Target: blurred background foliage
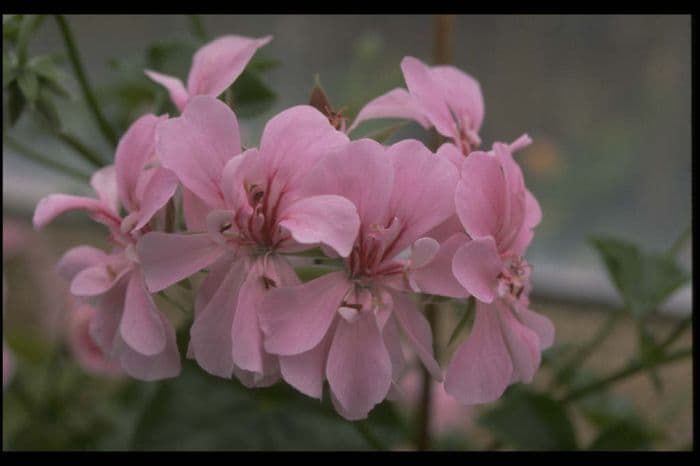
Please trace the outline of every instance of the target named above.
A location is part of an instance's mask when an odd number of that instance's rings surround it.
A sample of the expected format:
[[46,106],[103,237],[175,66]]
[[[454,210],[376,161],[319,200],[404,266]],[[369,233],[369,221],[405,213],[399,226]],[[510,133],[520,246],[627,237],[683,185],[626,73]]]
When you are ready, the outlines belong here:
[[[669,426],[691,404],[690,346],[690,181],[690,18],[677,16],[502,16],[456,17],[453,62],[480,80],[487,105],[482,140],[510,140],[527,131],[536,142],[518,156],[530,188],[540,200],[545,215],[528,257],[535,266],[535,308],[554,318],[558,333],[556,345],[544,354],[543,367],[532,386],[512,386],[498,403],[473,409],[460,407],[435,386],[432,395],[432,449],[523,449],[530,450],[692,448],[692,418],[673,431]],[[166,93],[142,74],[146,68],[185,78],[194,51],[205,42],[226,32],[259,37],[271,33],[276,39],[258,52],[237,82],[222,96],[240,117],[244,147],[255,145],[265,121],[284,107],[307,102],[316,75],[335,109],[346,106],[345,115],[352,116],[371,98],[403,83],[398,61],[406,54],[430,61],[433,20],[429,17],[207,16],[51,17],[9,14],[3,17],[3,261],[5,268],[4,338],[14,358],[14,372],[3,393],[3,449],[409,449],[415,446],[419,375],[415,367],[406,375],[405,402],[383,402],[366,421],[351,424],[335,414],[328,401],[310,400],[284,385],[254,390],[206,374],[188,360],[179,378],[156,383],[90,376],[77,363],[66,342],[67,287],[51,271],[58,256],[78,242],[104,246],[98,230],[79,215],[69,214],[38,236],[25,223],[38,199],[49,192],[87,193],[90,172],[112,159],[115,141],[135,118],[146,112],[177,114]],[[469,332],[470,316],[464,301],[454,306],[439,304],[445,317],[435,336],[445,362],[456,345],[449,334],[459,341]],[[634,376],[647,379],[663,409],[650,410],[620,393],[617,387]],[[357,133],[430,140],[416,124],[395,128],[387,121],[363,124]],[[584,317],[585,339],[577,328],[567,339],[566,323],[581,317],[580,308],[589,303],[607,310]],[[625,328],[633,345],[623,351],[615,335]],[[674,380],[663,367],[681,362],[684,375]]]

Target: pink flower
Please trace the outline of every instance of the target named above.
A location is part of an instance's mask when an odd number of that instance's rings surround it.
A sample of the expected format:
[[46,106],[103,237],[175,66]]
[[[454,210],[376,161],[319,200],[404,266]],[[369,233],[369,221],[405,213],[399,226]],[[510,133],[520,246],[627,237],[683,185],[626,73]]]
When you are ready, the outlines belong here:
[[91,324],[95,319],[97,315],[96,309],[88,304],[84,303],[71,309],[72,315],[71,322],[68,333],[68,342],[74,356],[83,369],[92,374],[103,376],[117,376],[122,374],[121,368],[112,360],[106,355],[90,334]]
[[[267,351],[280,355],[281,376],[301,392],[320,399],[324,380],[329,382],[335,407],[340,414],[351,420],[364,418],[373,407],[385,398],[400,374],[404,359],[400,344],[398,329],[402,330],[422,361],[436,379],[441,380],[441,371],[432,354],[432,335],[428,322],[405,292],[424,288],[413,280],[413,271],[434,260],[439,246],[435,240],[424,237],[425,233],[446,219],[453,211],[453,193],[457,178],[456,170],[449,162],[434,155],[418,141],[407,140],[386,148],[372,140],[362,139],[341,147],[325,158],[307,175],[307,189],[313,193],[341,195],[355,203],[361,222],[358,237],[344,262],[345,270],[330,273],[305,284],[270,290],[263,300],[260,316]],[[398,255],[410,247],[409,258],[402,258]],[[422,285],[428,289],[432,283],[428,280]],[[447,277],[458,286],[453,277]]]
[[210,42],[198,50],[194,55],[187,82],[186,89],[180,79],[153,71],[147,70],[146,74],[149,78],[165,87],[168,91],[171,99],[178,109],[182,112],[190,98],[199,95],[205,95],[217,97],[225,91],[239,76],[258,48],[264,46],[271,40],[272,36],[255,39],[234,35],[227,35]]
[[241,154],[237,120],[230,108],[212,97],[199,96],[191,99],[181,117],[164,122],[158,130],[157,147],[162,163],[176,173],[185,188],[200,200],[197,208],[191,211],[190,230],[194,224],[202,225],[200,230],[182,234],[150,233],[142,238],[138,248],[150,291],[158,291],[205,268],[209,268],[209,274],[202,284],[195,303],[195,315],[188,354],[211,374],[227,378],[234,374],[247,386],[269,385],[279,378],[278,358],[264,351],[258,320],[258,307],[268,289],[300,283],[293,269],[281,253],[295,252],[323,244],[345,257],[350,253],[359,225],[355,206],[348,200],[336,195],[306,196],[300,188],[311,167],[333,147],[347,143],[347,137],[333,128],[324,115],[309,106],[297,106],[280,113],[268,122],[263,132],[260,149],[250,149]]
[[433,126],[437,132],[453,141],[463,155],[467,155],[473,147],[478,146],[481,141],[478,134],[484,115],[484,103],[479,84],[475,79],[453,66],[437,66],[429,67],[417,59],[409,56],[402,59],[401,66],[408,90],[397,88],[369,102],[358,114],[349,131],[353,130],[362,121],[379,118],[402,118],[414,120],[427,129]]
[[[137,120],[122,137],[117,148],[114,165],[103,168],[92,175],[91,184],[98,198],[91,198],[52,193],[37,204],[33,220],[35,228],[41,228],[63,212],[77,209],[86,211],[94,220],[107,226],[114,246],[109,254],[90,246],[79,246],[68,251],[58,263],[58,272],[71,282],[70,292],[75,296],[94,299],[97,312],[90,324],[91,335],[104,352],[117,361],[128,374],[138,379],[153,380],[176,376],[181,369],[173,327],[157,308],[145,286],[135,245],[139,237],[152,228],[149,222],[161,209],[173,195],[177,186],[177,179],[174,174],[158,165],[154,149],[156,124],[163,119],[153,115],[145,115]],[[128,214],[123,219],[119,213],[120,204]]]
[[533,228],[541,221],[541,210],[535,198],[525,187],[521,170],[513,159],[508,146],[497,142],[492,152],[472,152],[463,163],[460,180],[455,191],[456,210],[464,229],[471,239],[462,234],[462,245],[457,248],[452,265],[453,273],[461,285],[477,299],[476,316],[471,335],[456,351],[447,368],[445,387],[447,392],[465,404],[485,403],[498,399],[510,383],[531,381],[540,363],[541,351],[553,344],[554,328],[548,319],[528,309],[528,302],[530,266],[522,256],[533,236]]

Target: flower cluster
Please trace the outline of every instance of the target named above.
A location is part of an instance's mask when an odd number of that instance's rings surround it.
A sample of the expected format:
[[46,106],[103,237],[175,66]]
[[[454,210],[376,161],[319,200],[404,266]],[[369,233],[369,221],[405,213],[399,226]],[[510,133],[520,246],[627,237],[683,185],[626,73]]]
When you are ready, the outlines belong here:
[[[367,103],[347,130],[338,114],[303,104],[284,110],[266,122],[258,148],[242,149],[236,113],[217,97],[234,82],[256,51],[271,40],[225,35],[196,52],[186,87],[176,78],[147,70],[148,77],[167,88],[180,116],[144,115],[132,124],[118,144],[114,164],[97,171],[92,178],[94,199],[54,193],[38,202],[33,221],[37,229],[67,210],[81,209],[109,229],[110,252],[83,245],[68,251],[57,266],[75,297],[89,299],[95,311],[85,315],[91,338],[109,358],[130,376],[146,381],[178,376],[181,366],[174,325],[157,307],[153,295],[204,271],[205,277],[196,288],[187,355],[211,375],[239,379],[246,387],[266,387],[282,379],[309,397],[321,398],[327,380],[335,409],[347,419],[361,419],[386,398],[398,395],[398,382],[406,362],[403,346],[408,346],[449,395],[468,405],[496,400],[510,383],[531,381],[539,365],[541,351],[552,344],[554,331],[550,320],[528,309],[530,266],[523,256],[541,216],[540,206],[525,186],[522,173],[511,154],[531,142],[525,135],[511,144],[495,143],[491,151],[478,151],[484,106],[478,82],[453,66],[429,66],[409,56],[400,63],[408,89],[396,89]],[[445,374],[433,354],[432,328],[417,303],[427,295],[477,300],[473,329],[449,361]],[[349,139],[360,122],[377,118],[405,118],[435,130],[446,141],[434,152],[417,140],[407,139],[388,146],[369,139]],[[299,265],[322,262],[325,273],[304,283],[296,272]]]

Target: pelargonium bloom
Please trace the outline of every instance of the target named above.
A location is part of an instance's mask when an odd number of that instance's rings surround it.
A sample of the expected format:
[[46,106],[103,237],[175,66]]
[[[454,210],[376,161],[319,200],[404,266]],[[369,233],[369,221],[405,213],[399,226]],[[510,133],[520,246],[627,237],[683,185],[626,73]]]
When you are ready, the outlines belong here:
[[[328,379],[334,405],[339,413],[350,420],[365,418],[373,407],[384,399],[398,379],[404,362],[398,331],[400,327],[424,364],[436,379],[442,380],[441,369],[433,357],[431,329],[428,322],[406,292],[419,291],[434,292],[430,285],[447,286],[439,277],[420,284],[413,280],[413,272],[434,260],[439,244],[424,234],[453,214],[453,191],[459,175],[451,164],[432,153],[418,141],[406,140],[387,148],[370,139],[361,139],[344,146],[325,158],[309,173],[306,181],[309,192],[341,195],[355,203],[361,222],[359,234],[348,257],[344,259],[344,270],[333,272],[301,285],[270,290],[264,298],[260,315],[266,350],[279,356],[282,377],[300,391],[312,397],[321,398],[324,380]],[[412,248],[409,258],[399,257],[406,248]]]
[[195,53],[189,73],[186,88],[178,78],[153,71],[147,69],[146,74],[149,78],[165,87],[168,91],[171,99],[178,109],[182,112],[190,98],[199,95],[205,95],[217,97],[229,87],[243,71],[245,67],[257,50],[268,43],[272,39],[272,35],[257,39],[234,35],[226,35],[210,42],[201,48]]
[[455,277],[477,300],[475,321],[471,334],[457,350],[448,365],[445,382],[446,391],[465,404],[485,403],[498,399],[510,383],[531,381],[540,363],[541,352],[553,343],[554,329],[549,319],[528,309],[529,278],[530,267],[523,255],[533,236],[533,228],[541,221],[541,210],[535,198],[525,187],[522,173],[506,144],[496,143],[492,152],[472,152],[463,163],[460,180],[455,191],[455,202],[457,213],[465,231],[469,236],[456,251],[452,264]]
[[481,142],[478,133],[484,117],[484,103],[479,83],[472,77],[455,67],[447,65],[429,67],[416,58],[408,56],[401,61],[401,68],[409,91],[398,88],[374,99],[361,109],[348,131],[351,131],[364,120],[383,118],[401,118],[414,120],[427,129],[433,126],[437,132],[453,141],[463,155],[467,155],[471,150]]
[[[75,297],[95,299],[94,305],[98,312],[90,324],[91,335],[104,352],[117,361],[128,374],[143,381],[174,377],[180,373],[180,363],[173,326],[160,312],[146,289],[135,245],[139,237],[152,228],[150,221],[172,197],[177,187],[177,179],[173,173],[158,165],[154,152],[156,124],[163,119],[151,114],[141,117],[130,127],[118,144],[114,164],[99,170],[92,177],[91,184],[98,197],[91,198],[62,194],[52,194],[40,200],[35,211],[33,221],[35,228],[41,228],[61,214],[70,210],[85,210],[94,220],[107,226],[110,232],[109,240],[114,244],[112,251],[107,253],[90,246],[79,246],[67,251],[58,264],[58,272],[71,282],[70,291]],[[127,213],[123,219],[120,214],[120,204]]]
[[121,375],[124,373],[119,366],[105,354],[101,347],[96,343],[93,337],[90,333],[91,322],[97,317],[98,311],[94,307],[87,303],[75,303],[74,308],[70,309],[71,317],[68,332],[68,342],[72,352],[76,360],[83,369],[92,374],[111,377]]
[[355,206],[348,200],[336,195],[305,196],[301,188],[309,170],[333,147],[348,143],[347,137],[332,127],[325,116],[310,106],[297,106],[284,111],[271,119],[264,128],[259,149],[250,149],[241,154],[237,120],[230,108],[212,97],[200,96],[191,99],[181,117],[162,123],[158,130],[157,149],[163,165],[173,170],[186,188],[203,201],[203,206],[195,213],[204,229],[183,234],[150,233],[142,238],[139,249],[150,291],[158,291],[205,268],[211,268],[198,293],[188,353],[209,373],[228,378],[234,373],[247,386],[269,385],[279,378],[278,358],[264,351],[258,320],[258,307],[268,289],[299,283],[296,273],[281,253],[295,252],[323,244],[345,257],[350,253],[359,225]]

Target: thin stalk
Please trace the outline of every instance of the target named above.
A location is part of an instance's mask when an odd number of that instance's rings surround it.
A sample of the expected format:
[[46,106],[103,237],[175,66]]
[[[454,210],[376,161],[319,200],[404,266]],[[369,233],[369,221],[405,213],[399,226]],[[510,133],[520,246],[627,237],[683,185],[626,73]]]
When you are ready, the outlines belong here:
[[90,163],[96,167],[101,167],[105,165],[104,162],[97,152],[87,146],[75,136],[63,130],[54,130],[53,135],[85,158]]
[[77,47],[74,40],[73,35],[67,20],[63,15],[54,15],[59,27],[73,70],[77,79],[82,93],[95,119],[102,134],[115,148],[117,144],[117,138],[113,130],[107,121],[100,108],[97,100],[89,82],[80,58]]
[[201,15],[188,15],[190,30],[193,36],[199,40],[203,42],[208,40],[208,35],[206,32]]
[[658,350],[664,350],[673,344],[678,338],[682,336],[685,331],[692,325],[692,314],[680,321],[667,337],[659,345]]
[[660,358],[653,358],[650,360],[643,360],[631,362],[625,367],[613,373],[608,376],[583,386],[570,392],[560,400],[561,403],[569,403],[592,393],[603,390],[616,383],[649,368],[665,365],[692,355],[692,348],[686,348],[669,354]]
[[29,159],[40,164],[56,170],[62,173],[84,182],[89,180],[89,175],[81,172],[73,168],[63,164],[39,152],[32,148],[25,145],[8,134],[3,134],[3,141],[8,147]]
[[[418,451],[425,451],[429,449],[431,445],[430,428],[430,420],[432,413],[432,377],[426,368],[423,367],[422,374],[422,388],[416,417],[415,446]],[[435,303],[428,303],[425,307],[425,314],[430,326],[435,332],[434,341],[438,340],[437,335],[436,316],[438,315]]]

